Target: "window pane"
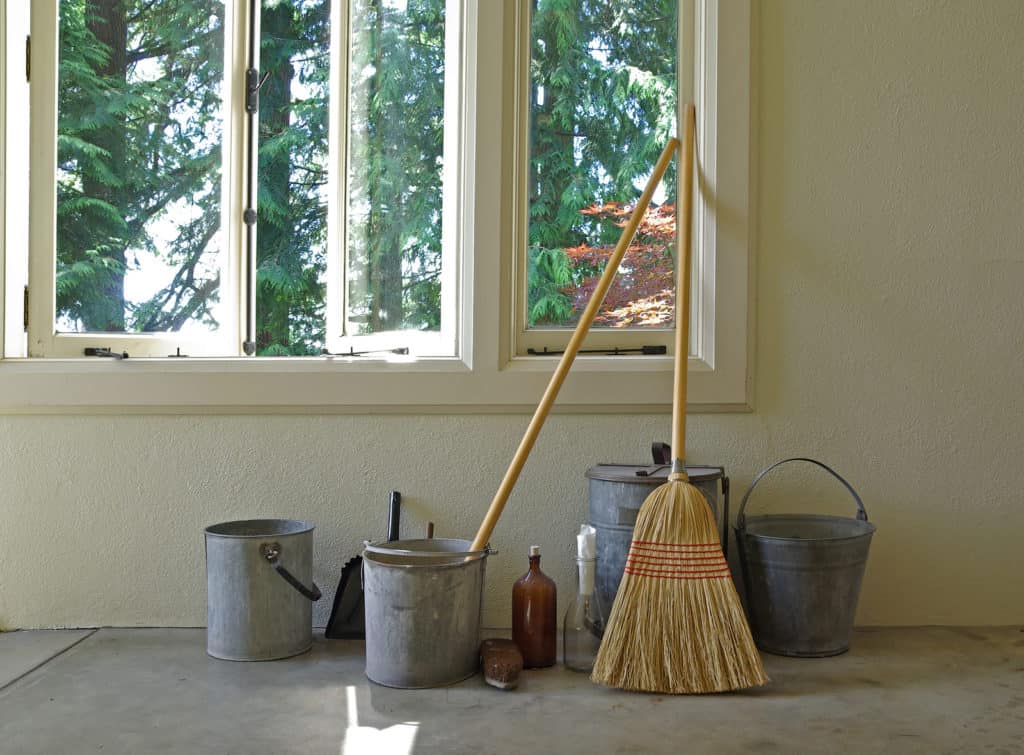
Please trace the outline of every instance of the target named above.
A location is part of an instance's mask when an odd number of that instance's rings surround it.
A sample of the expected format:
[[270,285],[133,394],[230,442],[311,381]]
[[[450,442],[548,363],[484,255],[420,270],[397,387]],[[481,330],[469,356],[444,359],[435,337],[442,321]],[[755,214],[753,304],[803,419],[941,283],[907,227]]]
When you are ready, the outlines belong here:
[[61,0],[59,48],[56,329],[65,332],[206,332],[216,328],[221,245],[221,160],[224,3],[216,0],[153,3],[142,0]]
[[329,45],[330,0],[263,0],[260,29],[260,76],[267,76],[260,89],[258,170],[257,281],[256,323],[258,355],[293,355],[318,354],[324,343],[328,134],[330,54]]
[[349,69],[349,134],[347,220],[347,294],[346,333],[356,335],[403,329],[438,331],[441,323],[442,187],[444,135],[445,0],[354,0],[351,6],[351,47]]
[[[535,0],[531,43],[530,142],[527,325],[532,328],[573,326],[582,312],[656,159],[676,127],[677,0],[584,0],[567,4],[558,0]],[[673,164],[659,189],[593,326],[598,327],[671,327],[674,308],[675,168]]]

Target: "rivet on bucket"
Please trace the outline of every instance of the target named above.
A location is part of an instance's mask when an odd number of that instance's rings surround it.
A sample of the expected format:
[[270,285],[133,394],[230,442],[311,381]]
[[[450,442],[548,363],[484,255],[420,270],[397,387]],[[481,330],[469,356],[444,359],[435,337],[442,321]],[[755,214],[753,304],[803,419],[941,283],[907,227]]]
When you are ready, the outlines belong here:
[[[765,469],[757,476],[740,504],[735,532],[737,536],[753,636],[760,649],[781,655],[804,657],[822,657],[840,654],[848,650],[869,547],[876,526],[868,522],[864,505],[856,491],[832,469],[818,461],[802,457],[783,460]],[[744,512],[749,497],[762,478],[775,467],[793,461],[805,461],[825,469],[847,488],[858,506],[857,518],[799,514],[770,515],[745,517]]]

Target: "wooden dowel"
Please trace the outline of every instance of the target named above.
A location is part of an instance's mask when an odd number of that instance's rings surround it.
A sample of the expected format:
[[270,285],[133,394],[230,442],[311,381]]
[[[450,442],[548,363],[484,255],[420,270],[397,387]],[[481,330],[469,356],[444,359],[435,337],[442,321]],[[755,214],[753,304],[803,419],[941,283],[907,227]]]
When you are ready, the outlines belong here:
[[565,350],[486,514],[470,550],[481,550],[486,546],[497,522],[564,380],[606,295],[623,257],[629,246],[656,189],[679,143],[677,139],[671,138],[662,153],[623,231],[617,244]]
[[694,183],[695,108],[693,104],[687,104],[685,111],[685,132],[682,156],[682,208],[680,229],[681,237],[681,251],[677,276],[680,284],[677,288],[677,299],[674,349],[673,414],[671,444],[673,459],[685,464],[687,375],[688,369],[688,341],[690,321],[690,300],[692,244],[692,214]]

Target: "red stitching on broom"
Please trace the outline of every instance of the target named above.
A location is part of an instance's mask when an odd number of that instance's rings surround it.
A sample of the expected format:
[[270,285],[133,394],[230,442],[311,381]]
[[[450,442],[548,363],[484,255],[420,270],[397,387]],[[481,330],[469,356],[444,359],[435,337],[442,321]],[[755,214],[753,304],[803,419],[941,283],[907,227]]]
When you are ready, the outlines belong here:
[[654,554],[642,553],[634,554],[631,552],[628,557],[629,559],[646,560],[657,562],[682,562],[705,561],[724,561],[724,556],[720,553],[716,555],[702,556],[684,556],[678,559],[653,555]]
[[697,570],[685,570],[681,568],[658,569],[650,566],[641,565],[639,566],[633,566],[628,568],[638,572],[647,572],[653,574],[686,574],[701,575],[724,572],[728,570],[728,567],[719,567]]
[[684,573],[701,574],[726,570],[728,569],[728,565],[723,562],[721,564],[699,565],[681,565],[677,566],[656,564],[631,564],[628,561],[625,568],[631,568],[642,571],[657,571],[663,573]]
[[653,553],[672,553],[678,555],[686,555],[691,553],[698,556],[702,553],[708,553],[721,552],[722,546],[716,543],[714,547],[688,548],[658,548],[648,545],[638,545],[634,544],[630,545],[630,550],[638,550],[649,551]]
[[676,576],[671,572],[666,573],[647,571],[634,570],[627,567],[624,571],[625,574],[663,579],[689,580],[716,579],[730,578],[732,576],[727,569],[722,573],[702,572],[682,573]]
[[651,546],[662,546],[670,548],[694,548],[721,547],[720,542],[714,542],[694,544],[676,544],[654,541],[643,541],[633,540],[630,545]]

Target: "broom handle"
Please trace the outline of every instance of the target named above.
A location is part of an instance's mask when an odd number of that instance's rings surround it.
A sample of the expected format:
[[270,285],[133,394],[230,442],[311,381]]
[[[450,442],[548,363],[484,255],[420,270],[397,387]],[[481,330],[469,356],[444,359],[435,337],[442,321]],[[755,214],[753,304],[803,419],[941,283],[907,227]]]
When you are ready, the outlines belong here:
[[472,551],[482,550],[488,542],[498,520],[563,382],[604,299],[625,253],[648,206],[652,196],[679,145],[679,141],[673,137],[665,147],[620,237],[618,244],[607,262],[602,275],[576,327],[572,337],[555,371],[483,520],[470,549]]
[[695,109],[693,104],[687,104],[685,110],[685,132],[682,159],[682,182],[683,194],[681,223],[682,243],[679,274],[680,285],[677,293],[673,394],[673,417],[671,446],[673,454],[672,474],[681,474],[683,480],[687,479],[685,470],[686,410],[688,359],[688,340],[690,320],[691,253],[691,237],[693,193]]

